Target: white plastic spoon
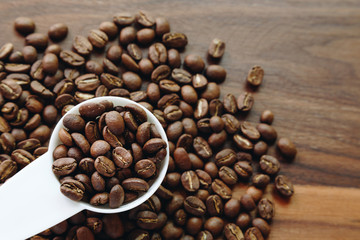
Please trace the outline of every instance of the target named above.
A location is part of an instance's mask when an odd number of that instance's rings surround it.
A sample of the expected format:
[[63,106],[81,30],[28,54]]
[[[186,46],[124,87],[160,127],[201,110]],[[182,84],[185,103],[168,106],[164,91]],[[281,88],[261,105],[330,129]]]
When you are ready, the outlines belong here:
[[[52,155],[53,151],[61,142],[58,137],[59,130],[63,127],[62,118],[55,127],[50,139],[48,151],[4,183],[0,188],[0,239],[13,240],[22,240],[30,237],[52,226],[85,209],[101,213],[117,213],[126,211],[136,207],[152,196],[159,187],[165,176],[168,167],[169,159],[169,148],[167,145],[167,153],[166,157],[161,163],[159,175],[150,187],[148,191],[135,200],[131,202],[124,204],[118,208],[113,209],[102,207],[96,207],[84,202],[76,202],[64,196],[60,191],[60,183],[52,171],[53,156]],[[167,141],[166,133],[159,122],[153,114],[139,104],[127,99],[118,97],[98,97],[85,102],[98,102],[104,100],[108,100],[113,102],[114,106],[124,106],[128,104],[136,104],[145,110],[148,118],[148,122],[155,124],[163,140]],[[77,105],[67,113],[79,113],[78,109],[84,102]]]

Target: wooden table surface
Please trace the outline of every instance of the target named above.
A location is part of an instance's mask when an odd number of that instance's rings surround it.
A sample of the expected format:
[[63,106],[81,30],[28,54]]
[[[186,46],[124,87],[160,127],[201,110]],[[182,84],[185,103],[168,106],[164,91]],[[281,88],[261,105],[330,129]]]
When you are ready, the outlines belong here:
[[35,20],[38,32],[46,32],[49,26],[58,22],[64,22],[69,26],[70,32],[66,42],[60,44],[69,49],[74,34],[86,35],[89,30],[98,26],[102,21],[111,20],[113,13],[123,11],[136,12],[140,9],[147,10],[155,16],[163,16],[169,19],[172,30],[186,33],[189,40],[185,53],[195,53],[205,57],[208,45],[211,39],[218,37],[226,42],[226,52],[220,63],[228,72],[227,80],[221,85],[222,95],[229,93],[237,94],[246,88],[245,79],[248,69],[257,63],[265,69],[265,75],[263,83],[255,94],[255,105],[247,119],[257,122],[262,110],[271,109],[275,114],[274,126],[277,130],[279,136],[286,136],[293,140],[299,152],[293,163],[283,163],[281,173],[291,177],[295,185],[295,195],[288,203],[273,195],[276,206],[276,216],[272,224],[272,231],[269,239],[359,239],[360,233],[360,26],[360,0],[325,0],[321,1],[307,0],[270,1],[262,0],[212,0],[202,1],[180,0],[171,1],[151,0],[122,1],[110,0],[63,0],[59,1],[39,0],[1,0],[0,5],[0,45],[10,41],[14,43],[17,50],[22,48],[24,39],[13,30],[13,20],[19,16],[29,16]]

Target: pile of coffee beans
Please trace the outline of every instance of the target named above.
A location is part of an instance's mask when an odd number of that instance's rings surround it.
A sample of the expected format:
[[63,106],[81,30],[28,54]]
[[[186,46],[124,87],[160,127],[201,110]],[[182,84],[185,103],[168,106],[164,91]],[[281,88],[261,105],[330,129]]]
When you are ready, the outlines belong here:
[[161,137],[156,126],[148,121],[146,112],[140,107],[134,104],[114,107],[112,102],[103,100],[98,103],[85,103],[79,107],[79,114],[67,114],[63,120],[63,126],[58,135],[63,144],[58,145],[53,152],[54,162],[52,166],[54,174],[60,178],[61,185],[60,189],[63,194],[74,201],[87,201],[96,206],[108,204],[109,208],[116,208],[137,198],[139,193],[146,192],[154,179],[158,176],[158,169],[167,154],[166,148],[167,144]]
[[[293,159],[297,153],[295,145],[287,138],[278,138],[276,130],[271,125],[275,117],[271,111],[265,110],[261,115],[259,124],[243,121],[254,104],[252,89],[260,88],[265,72],[260,66],[254,66],[249,72],[245,83],[250,85],[249,92],[238,92],[221,95],[219,84],[226,80],[227,71],[218,64],[207,65],[201,56],[184,52],[188,41],[187,35],[172,30],[166,18],[153,16],[144,10],[135,14],[127,13],[114,14],[112,21],[104,22],[84,36],[74,36],[72,50],[64,50],[56,42],[66,38],[68,31],[67,26],[60,23],[50,27],[48,34],[36,33],[34,21],[24,16],[15,20],[15,29],[25,36],[25,48],[16,52],[12,43],[6,43],[0,49],[0,109],[0,144],[2,151],[0,158],[0,182],[4,182],[47,150],[47,143],[54,123],[76,104],[88,99],[107,95],[125,97],[140,103],[155,115],[166,131],[171,156],[168,171],[163,183],[152,197],[135,209],[119,214],[104,215],[88,211],[83,211],[31,238],[36,239],[169,239],[264,239],[269,235],[271,221],[275,213],[274,204],[266,195],[272,187],[279,195],[289,199],[295,191],[289,177],[281,175],[280,159]],[[60,156],[76,160],[77,165],[86,172],[87,164],[84,148],[80,142],[84,140],[91,142],[85,131],[68,128],[70,132],[62,131],[64,146],[56,150]],[[128,177],[125,167],[124,175],[116,174],[108,177],[101,174],[103,169],[94,178],[100,177],[104,180],[98,185],[88,184],[92,177],[80,172],[73,180],[84,183],[82,187],[91,189],[95,196],[105,190],[112,192],[114,186],[122,186]],[[208,56],[213,59],[220,59],[225,52],[225,43],[218,38],[209,43]],[[133,157],[142,145],[134,135],[127,144]],[[239,197],[233,192],[238,184],[248,186],[245,193]],[[273,144],[277,147],[279,155],[272,156],[267,151]],[[104,52],[104,58],[90,58],[92,51]],[[93,141],[89,150],[91,158],[98,159],[97,153],[92,154]],[[112,146],[111,140],[105,138],[101,144]],[[102,130],[109,128],[106,122],[100,121]],[[115,109],[126,120],[126,111]],[[132,197],[125,194],[124,201]],[[135,130],[127,133],[133,136]],[[92,122],[84,116],[84,121]],[[118,187],[113,191],[122,191]]]

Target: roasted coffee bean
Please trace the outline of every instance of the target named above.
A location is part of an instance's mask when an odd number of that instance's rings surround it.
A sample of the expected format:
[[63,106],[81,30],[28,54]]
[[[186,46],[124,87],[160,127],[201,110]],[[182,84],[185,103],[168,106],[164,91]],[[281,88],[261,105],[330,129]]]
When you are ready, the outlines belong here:
[[81,182],[71,179],[67,179],[61,183],[60,190],[65,196],[75,201],[80,201],[83,197],[85,193],[85,188]]
[[254,218],[252,221],[252,225],[260,230],[261,234],[266,238],[269,235],[270,231],[270,227],[268,223],[264,220],[261,218]]
[[108,236],[113,239],[119,238],[123,236],[124,232],[124,225],[122,220],[118,214],[109,214],[107,215],[103,215],[102,219],[103,225],[103,232]]
[[204,224],[204,229],[207,230],[212,233],[213,236],[217,236],[221,233],[222,233],[224,227],[224,223],[223,219],[222,219],[218,217],[212,217],[208,219],[207,219]]
[[148,76],[151,74],[154,69],[154,65],[153,64],[150,60],[146,58],[142,58],[139,62],[139,64],[138,62],[139,68],[140,70],[143,75]]
[[123,188],[127,190],[138,192],[144,192],[148,190],[149,188],[149,186],[147,182],[142,179],[138,178],[127,178],[129,179],[125,179],[122,183]]
[[45,125],[41,125],[38,127],[33,131],[29,134],[29,138],[31,138],[38,139],[41,143],[45,143],[48,139],[49,140],[51,133],[51,131],[49,127]]
[[48,53],[52,53],[58,56],[62,50],[61,46],[57,44],[52,44],[48,46],[45,50],[45,54]]
[[106,125],[103,129],[102,134],[103,137],[105,141],[106,141],[114,148],[118,147],[122,147],[125,143],[125,139],[121,136],[119,137],[115,135],[111,132],[107,126]]
[[173,154],[176,165],[180,170],[189,170],[191,167],[191,162],[187,152],[184,148],[178,147],[180,148],[176,148]]
[[252,179],[252,182],[254,186],[258,188],[263,189],[268,185],[270,181],[270,177],[267,175],[259,173],[259,174],[254,175]]
[[160,65],[154,69],[151,75],[151,80],[154,82],[159,83],[159,81],[165,79],[170,75],[171,71],[170,67],[166,65]]
[[183,209],[179,209],[179,210],[175,212],[174,217],[174,222],[179,226],[184,226],[186,222],[187,215],[186,213]]
[[260,118],[260,122],[265,123],[270,125],[270,123],[271,125],[274,119],[274,115],[270,110],[266,110],[264,111],[263,111]]
[[175,105],[170,105],[164,109],[164,116],[166,120],[174,122],[172,121],[175,121],[180,120],[183,114],[183,113],[179,107]]
[[165,64],[167,60],[167,50],[165,46],[161,43],[153,43],[149,48],[149,58],[153,64],[157,65],[161,64]]
[[17,163],[20,168],[24,167],[29,164],[33,161],[35,160],[35,158],[32,154],[25,150],[21,149],[15,149],[11,154],[11,159]]
[[29,64],[15,63],[6,63],[4,67],[7,72],[10,73],[25,73],[29,72],[29,71],[31,67]]
[[247,213],[244,212],[240,213],[235,222],[237,226],[238,226],[243,230],[245,230],[249,225],[251,221],[251,218],[249,214]]
[[167,222],[165,226],[162,228],[161,233],[161,234],[164,238],[165,239],[180,239],[183,233],[183,229],[174,225],[172,222]]
[[218,173],[221,180],[225,183],[229,185],[234,185],[236,182],[237,184],[238,178],[236,174],[235,171],[230,168],[226,166],[222,166],[219,170],[219,173]]
[[5,99],[11,100],[15,100],[19,98],[22,92],[22,88],[21,87],[15,80],[9,79],[5,79],[0,82],[0,92]]
[[83,158],[84,158],[84,155],[82,151],[79,147],[70,147],[67,154],[68,157],[73,158],[78,162]]
[[184,203],[184,207],[187,212],[195,216],[202,216],[204,215],[206,211],[206,207],[204,203],[198,198],[194,196],[189,196],[185,199]]
[[128,54],[136,61],[140,61],[142,57],[142,52],[138,45],[137,45],[134,43],[130,43],[129,45],[128,43],[127,50]]
[[262,82],[264,74],[264,70],[259,66],[253,66],[249,71],[247,77],[247,82],[251,85],[256,87],[260,85]]
[[[29,116],[29,112],[26,108],[22,108],[18,111],[16,119],[14,121],[10,122],[10,125],[13,127],[18,127],[23,126],[28,120]],[[6,132],[10,131],[10,127],[6,121],[5,120],[5,119],[0,117],[0,131],[2,132]]]
[[272,202],[268,199],[266,198],[264,198],[260,200],[258,204],[258,213],[260,216],[262,218],[266,220],[271,220],[274,216],[275,212],[274,211],[274,206]]
[[189,134],[182,134],[179,138],[176,144],[176,148],[183,148],[187,151],[190,151],[193,141],[193,137]]
[[271,126],[267,124],[263,123],[261,123],[257,125],[257,129],[260,133],[262,139],[265,139],[263,140],[270,143],[274,142],[277,137],[277,133],[275,129]]
[[93,189],[92,187],[90,178],[87,175],[83,174],[78,174],[74,176],[74,179],[82,183],[85,188],[85,192],[88,193],[93,193]]
[[85,37],[80,35],[76,35],[73,41],[73,47],[79,54],[84,55],[88,55],[93,51],[93,47],[89,40]]
[[[200,169],[197,169],[196,172],[197,175],[201,186],[204,188],[208,188],[211,185],[212,181],[211,176],[206,172]],[[195,154],[194,156],[196,156]]]
[[120,31],[119,40],[122,45],[126,45],[130,43],[135,41],[136,39],[136,29],[134,27],[130,26],[124,28]]
[[228,200],[224,206],[224,213],[226,217],[230,218],[234,218],[239,215],[241,204],[240,206],[240,201],[236,199],[232,198],[229,200]]
[[27,139],[27,135],[24,130],[24,129],[13,128],[11,131],[11,133],[14,137],[16,142],[19,142],[24,140]]
[[196,74],[192,76],[192,84],[195,89],[199,90],[203,89],[207,86],[208,82],[205,76],[201,74]]
[[115,175],[115,170],[116,170],[114,162],[112,161],[108,158],[104,156],[100,156],[96,158],[94,165],[96,170],[102,175],[106,177],[111,177]]
[[218,174],[218,168],[214,162],[207,162],[204,167],[204,171],[206,171],[211,177],[212,178],[216,178]]
[[194,171],[190,170],[185,172],[181,175],[181,181],[184,188],[186,190],[189,192],[195,192],[199,189],[200,185],[199,179],[197,175]]
[[33,19],[26,17],[18,17],[17,19],[16,17],[14,24],[16,31],[24,35],[26,35],[30,33],[34,32],[35,28],[35,24],[33,20]]
[[210,101],[214,99],[216,99],[220,97],[220,89],[219,85],[213,82],[211,82],[207,84],[205,90],[202,92],[201,97],[206,99],[206,100]]
[[90,152],[91,156],[95,158],[99,156],[106,155],[110,150],[110,144],[103,140],[97,140],[91,144]]
[[154,162],[148,159],[144,159],[137,162],[136,161],[135,167],[134,169],[138,176],[139,176],[142,178],[148,178],[154,176],[154,175],[156,171],[156,166]]
[[221,40],[217,38],[216,38],[212,40],[208,48],[208,53],[211,57],[216,58],[221,58],[223,56],[225,49],[225,43]]
[[93,119],[99,116],[105,112],[105,108],[103,104],[97,103],[91,102],[93,103],[88,103],[84,104],[79,107],[79,112],[82,118],[83,117],[89,119]]
[[25,39],[25,44],[33,46],[38,49],[44,49],[47,47],[48,43],[48,36],[42,33],[33,33],[28,35],[27,35]]
[[253,170],[249,162],[243,161],[239,161],[235,163],[233,168],[234,168],[235,171],[241,178],[246,179],[250,178],[253,172]]
[[181,176],[180,173],[174,172],[172,173],[167,173],[164,180],[165,181],[167,186],[171,188],[175,188],[179,185]]
[[268,155],[265,155],[261,156],[259,164],[260,164],[260,169],[265,173],[270,175],[274,175],[278,173],[280,169],[280,165],[279,161],[275,157]]
[[121,88],[123,85],[123,80],[111,74],[107,73],[102,73],[100,77],[101,83],[105,85],[106,87],[107,88],[111,90],[112,89],[117,88]]
[[16,173],[18,168],[17,169],[17,164],[16,162],[9,159],[10,160],[5,160],[0,163],[0,183],[2,183],[6,180],[11,177]]
[[84,131],[85,133],[85,135],[90,144],[92,144],[96,141],[100,139],[100,133],[98,128],[96,122],[92,121],[90,121],[86,123]]
[[227,240],[243,240],[244,238],[243,232],[241,230],[236,224],[232,223],[229,223],[225,225],[224,229],[224,233]]
[[233,136],[233,140],[237,147],[241,149],[241,150],[248,151],[253,149],[253,143],[251,141],[244,137],[238,134],[236,134]]
[[27,139],[17,143],[16,148],[18,148],[26,150],[31,152],[35,149],[41,146],[41,144],[39,140],[38,139],[30,138],[28,139]]
[[162,97],[158,102],[157,107],[162,110],[166,108],[167,106],[172,105],[178,105],[179,103],[179,96],[177,94],[173,93],[171,94],[167,94]]
[[230,199],[232,196],[232,192],[230,188],[222,181],[218,179],[215,179],[212,184],[211,187],[213,191],[217,194],[223,199]]
[[[23,52],[18,51],[14,51],[16,52],[11,53],[9,57],[9,61],[13,63],[22,63],[24,60],[22,53]],[[0,56],[1,58],[1,54]]]
[[214,239],[212,233],[206,230],[204,231],[199,232],[199,234],[197,236],[196,240],[212,240]]
[[22,86],[28,86],[30,83],[30,76],[26,74],[20,73],[13,73],[6,76],[7,79],[12,79],[16,81],[16,83],[17,83]]
[[202,98],[198,100],[194,113],[195,120],[196,119],[200,119],[206,117],[206,116],[208,113],[209,108],[207,100],[203,98]]
[[102,31],[97,29],[93,29],[92,31],[91,29],[88,35],[88,39],[93,46],[97,48],[104,48],[108,41],[108,36]]
[[257,188],[253,186],[249,186],[247,190],[246,189],[246,194],[248,194],[252,197],[255,202],[257,202],[262,198],[263,192],[262,190]]
[[123,51],[122,47],[117,45],[113,45],[110,47],[109,48],[106,53],[106,58],[113,62],[117,62],[121,59],[121,55]]
[[197,154],[201,157],[205,159],[207,159],[211,157],[213,153],[212,154],[212,150],[205,139],[201,137],[196,137],[193,142],[193,146]]
[[268,149],[268,145],[263,141],[260,141],[255,144],[254,143],[253,154],[256,156],[261,156],[266,154]]
[[241,205],[243,209],[249,212],[256,208],[256,205],[254,200],[251,195],[247,194],[246,194],[242,195],[242,196],[240,200]]
[[68,114],[64,117],[63,122],[64,127],[68,128],[70,131],[79,132],[83,131],[83,130],[85,126],[85,122],[83,118],[76,114]]
[[85,74],[79,77],[75,80],[75,83],[78,89],[82,91],[89,92],[94,90],[100,85],[100,81],[97,75],[89,73],[90,74]]
[[109,194],[105,192],[101,193],[98,193],[93,196],[90,200],[90,204],[96,206],[104,205],[108,203],[109,199]]
[[94,164],[94,160],[91,158],[83,158],[79,163],[79,167],[80,171],[85,173],[88,174],[92,174],[95,170]]
[[36,48],[35,48],[32,46],[25,46],[22,50],[22,52],[25,63],[29,63],[30,64],[34,63],[37,59],[37,52]]
[[172,70],[171,76],[173,80],[180,84],[186,84],[190,83],[192,79],[192,75],[187,71],[183,69],[177,68],[176,68]]
[[79,240],[86,240],[84,239],[90,240],[94,240],[95,238],[95,237],[92,231],[88,228],[84,226],[80,227],[79,227],[76,232],[76,238]]
[[218,216],[222,214],[224,209],[223,203],[221,199],[218,195],[210,195],[206,200],[206,207],[207,211],[210,216]]
[[211,133],[210,120],[209,118],[202,118],[204,119],[200,119],[197,123],[197,127],[200,132],[205,133]]
[[287,197],[291,197],[294,193],[294,188],[292,183],[289,178],[283,175],[278,175],[275,179],[274,183],[275,188],[282,196]]
[[225,110],[231,114],[235,114],[238,111],[237,106],[236,99],[234,95],[230,93],[226,95],[225,95],[223,100],[224,108]]
[[145,27],[150,27],[154,25],[155,24],[155,20],[148,12],[141,10],[135,15],[135,18],[136,22]]
[[136,38],[139,44],[144,45],[150,44],[154,40],[155,36],[155,31],[152,29],[148,28],[144,28],[140,30],[139,30],[136,35]]
[[[0,49],[0,60],[5,60],[12,52],[14,48],[14,45],[11,43],[7,43],[3,45]],[[12,63],[14,61],[12,61],[9,59]]]
[[277,147],[280,151],[282,155],[286,158],[292,159],[296,156],[297,152],[296,146],[295,145],[290,139],[283,137],[279,139],[277,143]]
[[225,69],[221,66],[219,65],[209,65],[206,69],[206,77],[207,77],[209,81],[213,81],[219,83],[224,81],[226,77],[227,74]]
[[142,82],[142,81],[139,75],[133,72],[128,71],[128,72],[123,73],[122,78],[125,85],[129,90],[134,91],[139,90],[141,86]]
[[106,191],[105,190],[106,185],[105,180],[99,172],[95,171],[91,176],[91,184],[94,190],[100,192]]
[[115,23],[114,22],[104,21],[106,22],[102,22],[99,26],[99,30],[103,31],[107,35],[109,39],[111,39],[115,38],[119,31],[119,30]]
[[113,22],[119,26],[124,26],[131,25],[135,20],[135,15],[134,17],[131,13],[125,12],[121,12],[123,13],[118,13],[113,16]]
[[204,60],[199,56],[194,54],[188,54],[184,59],[184,66],[188,68],[191,72],[196,73],[200,73],[204,70],[205,66]]
[[117,75],[119,71],[119,69],[113,62],[112,63],[109,59],[105,58],[103,60],[103,65],[104,71],[108,72],[112,74]]
[[260,231],[257,227],[252,227],[248,229],[247,229],[244,236],[245,236],[245,240],[264,240],[264,239]]
[[4,118],[9,121],[13,120],[17,115],[19,110],[19,108],[15,103],[11,102],[8,102],[4,104],[1,109],[1,112]]
[[59,55],[62,60],[63,61],[67,64],[74,67],[78,67],[84,65],[85,63],[85,59],[81,56],[71,51],[65,50],[64,50],[60,52],[60,55]]
[[11,133],[2,133],[0,136],[0,145],[4,152],[8,154],[9,154],[13,151],[15,147],[16,141],[14,137]]
[[173,81],[171,80],[164,79],[159,81],[159,86],[161,90],[167,93],[178,92],[180,91],[180,86]]
[[129,151],[122,147],[117,147],[113,150],[112,154],[114,163],[117,164],[115,165],[122,168],[126,168],[128,167],[132,164],[133,160],[131,153]]
[[187,37],[185,34],[181,33],[175,33],[167,32],[169,33],[165,33],[162,37],[162,41],[167,47],[172,48],[178,48],[176,49],[184,48],[187,44],[188,42]]
[[186,225],[186,232],[192,235],[196,235],[197,234],[201,231],[203,223],[203,220],[201,218],[197,217],[190,217],[187,222]]
[[64,157],[66,158],[61,158],[57,159],[53,162],[52,169],[55,175],[58,176],[63,176],[68,175],[75,171],[75,170],[77,166],[76,160],[74,158]]
[[111,112],[107,112],[105,116],[105,121],[107,126],[112,133],[118,136],[122,134],[123,133],[125,128],[125,124],[123,119],[120,113],[116,111],[109,111]]
[[150,123],[148,122],[143,122],[138,128],[136,133],[136,137],[137,143],[138,143],[142,146],[149,140],[151,135],[150,130]]
[[223,119],[225,125],[225,129],[227,133],[232,134],[236,133],[240,127],[240,122],[232,115],[228,114],[225,114],[220,117]]
[[54,93],[50,91],[50,90],[46,88],[39,82],[35,80],[34,80],[30,82],[30,87],[33,92],[34,93],[39,95],[44,98],[49,99],[53,98],[54,94]]
[[95,217],[89,217],[87,218],[86,219],[86,226],[90,229],[96,234],[97,234],[101,232],[103,227],[103,223],[99,218]]
[[156,228],[159,220],[157,214],[151,211],[140,211],[137,215],[137,224],[140,228],[148,230],[152,230]]
[[150,111],[152,111],[153,108],[152,105],[144,101],[148,100],[147,99],[147,95],[145,91],[135,91],[130,93],[130,99],[133,101],[137,102],[141,105],[148,109]]
[[251,110],[252,107],[254,103],[254,99],[251,93],[247,92],[243,92],[245,93],[240,94],[237,99],[237,104],[239,111],[245,112]]
[[67,157],[68,148],[63,144],[59,145],[54,149],[53,154],[52,154],[55,160],[60,158]]
[[125,193],[124,192],[123,188],[118,184],[117,184],[111,188],[109,195],[109,207],[111,208],[115,208],[119,207],[123,204],[124,200]]
[[60,41],[64,39],[67,36],[68,32],[68,26],[63,23],[57,23],[51,26],[50,27],[48,31],[48,36],[49,36],[51,40],[56,41]]

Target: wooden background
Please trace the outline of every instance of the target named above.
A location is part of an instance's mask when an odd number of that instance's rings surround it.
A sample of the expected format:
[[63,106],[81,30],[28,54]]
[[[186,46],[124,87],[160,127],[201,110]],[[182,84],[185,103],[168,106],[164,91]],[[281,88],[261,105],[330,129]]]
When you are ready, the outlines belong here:
[[228,72],[227,81],[221,85],[223,95],[230,92],[236,95],[245,88],[245,77],[249,68],[255,64],[261,65],[265,71],[264,82],[255,94],[255,105],[248,117],[253,121],[257,121],[262,110],[271,109],[275,114],[274,124],[280,136],[286,136],[293,140],[298,149],[298,155],[293,163],[283,163],[281,173],[288,175],[296,185],[295,189],[296,193],[290,202],[286,202],[274,196],[277,210],[269,239],[359,239],[360,233],[360,26],[360,0],[325,0],[321,1],[307,0],[270,1],[262,0],[211,0],[203,1],[181,0],[172,1],[150,0],[123,1],[109,0],[63,0],[59,1],[39,0],[0,0],[0,45],[10,41],[14,43],[17,50],[22,48],[24,39],[13,30],[13,20],[19,16],[29,16],[35,20],[38,32],[46,32],[49,26],[58,22],[64,22],[69,26],[70,32],[66,43],[60,44],[66,48],[70,48],[71,40],[75,34],[87,35],[89,30],[97,27],[102,21],[111,20],[113,13],[123,11],[135,12],[140,9],[147,10],[155,16],[166,16],[169,20],[173,31],[183,32],[187,34],[189,42],[185,53],[195,53],[205,57],[208,45],[211,39],[218,37],[226,42],[226,52],[220,63]]

